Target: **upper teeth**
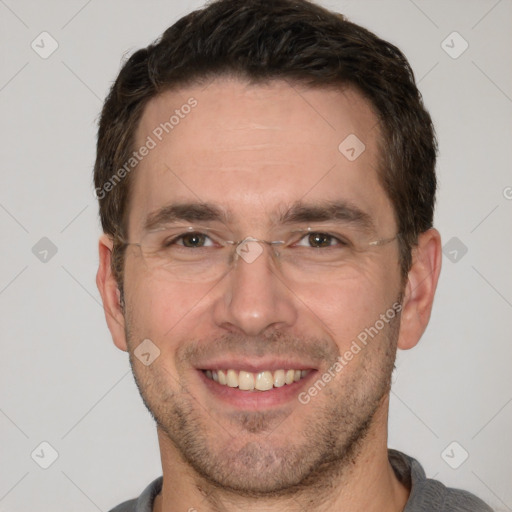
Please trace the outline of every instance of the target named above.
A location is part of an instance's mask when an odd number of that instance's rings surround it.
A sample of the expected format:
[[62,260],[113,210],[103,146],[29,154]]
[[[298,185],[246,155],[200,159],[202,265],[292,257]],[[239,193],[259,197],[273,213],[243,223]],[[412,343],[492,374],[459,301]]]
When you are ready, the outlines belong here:
[[237,371],[233,369],[226,370],[206,370],[205,373],[208,378],[212,379],[222,385],[226,385],[230,387],[237,387],[241,390],[255,390],[265,391],[275,387],[280,387],[286,384],[290,384],[299,380],[307,374],[309,370],[287,370],[281,369],[273,372],[269,371],[263,371],[255,373],[244,371]]

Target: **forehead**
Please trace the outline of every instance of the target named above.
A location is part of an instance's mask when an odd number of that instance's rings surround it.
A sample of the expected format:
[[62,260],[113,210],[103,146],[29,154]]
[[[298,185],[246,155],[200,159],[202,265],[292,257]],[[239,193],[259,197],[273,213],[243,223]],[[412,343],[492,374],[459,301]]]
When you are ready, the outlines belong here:
[[379,129],[377,119],[368,102],[355,90],[348,88],[340,89],[309,88],[283,81],[254,85],[234,79],[217,79],[206,86],[193,86],[160,94],[147,104],[136,133],[136,150],[145,145],[151,148],[138,164],[134,176],[130,214],[130,230],[140,228],[145,217],[157,209],[175,202],[201,202],[219,205],[241,222],[261,222],[264,218],[294,202],[335,201],[342,200],[355,204],[377,218],[377,223],[389,221],[392,209],[377,177]]

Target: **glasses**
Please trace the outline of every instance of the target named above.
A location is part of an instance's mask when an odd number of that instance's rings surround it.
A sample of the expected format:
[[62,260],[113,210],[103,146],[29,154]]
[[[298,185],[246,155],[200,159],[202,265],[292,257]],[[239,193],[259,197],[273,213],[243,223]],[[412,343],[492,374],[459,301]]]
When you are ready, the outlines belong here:
[[266,250],[270,253],[274,267],[287,280],[298,282],[312,280],[336,279],[342,277],[348,277],[362,266],[381,247],[397,239],[398,235],[388,238],[373,239],[367,232],[351,227],[336,227],[329,229],[306,227],[281,232],[275,241],[262,240],[250,236],[238,241],[227,232],[198,225],[182,225],[160,229],[146,233],[138,243],[121,241],[121,245],[138,247],[147,268],[152,271],[160,270],[175,280],[200,281],[209,281],[220,278],[237,265],[244,264],[250,265],[263,258]]

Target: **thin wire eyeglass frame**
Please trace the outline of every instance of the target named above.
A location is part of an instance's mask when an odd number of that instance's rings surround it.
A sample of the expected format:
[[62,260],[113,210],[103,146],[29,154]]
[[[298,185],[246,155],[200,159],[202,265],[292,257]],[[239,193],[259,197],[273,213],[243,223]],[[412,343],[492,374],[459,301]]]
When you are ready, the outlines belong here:
[[[229,244],[234,248],[227,260],[232,262],[240,257],[239,248],[250,242],[253,242],[266,245],[275,249],[273,253],[280,259],[281,254],[277,247],[287,244],[287,240],[277,240],[271,241],[248,236],[241,240],[227,240],[217,236],[215,241],[226,248]],[[180,234],[174,238],[178,239],[188,233],[204,234],[204,232],[218,232],[215,229],[201,226],[177,226],[175,230],[182,230]],[[303,235],[300,239],[309,234],[324,234],[331,237],[336,238],[336,235],[328,232],[329,230],[324,231],[320,228],[308,227],[304,229],[295,230],[290,234],[290,238],[299,234]],[[376,239],[365,243],[364,248],[383,246],[399,238],[400,233],[392,237]],[[143,242],[128,242],[117,236],[117,240],[124,246],[136,246],[140,248],[143,258],[146,259]],[[149,235],[168,230],[165,228],[146,233]],[[192,251],[200,249],[204,249],[204,247],[188,248]],[[321,250],[323,247],[311,247],[311,249],[316,249]],[[354,252],[362,252],[361,247]]]

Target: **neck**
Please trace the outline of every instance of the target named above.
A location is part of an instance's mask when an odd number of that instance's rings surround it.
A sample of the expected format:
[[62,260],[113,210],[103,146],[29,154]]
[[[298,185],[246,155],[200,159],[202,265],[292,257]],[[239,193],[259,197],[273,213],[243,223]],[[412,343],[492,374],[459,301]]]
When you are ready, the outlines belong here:
[[375,415],[367,435],[358,446],[352,457],[341,466],[334,466],[324,469],[320,478],[313,478],[311,485],[302,486],[296,493],[285,497],[249,498],[212,485],[199,475],[184,461],[174,445],[162,431],[158,429],[163,471],[163,488],[154,503],[153,512],[199,511],[204,512],[237,512],[249,510],[256,512],[297,512],[305,510],[313,512],[323,512],[333,510],[357,512],[399,512],[404,509],[409,495],[409,489],[399,482],[388,460],[387,441],[387,426],[388,396]]

